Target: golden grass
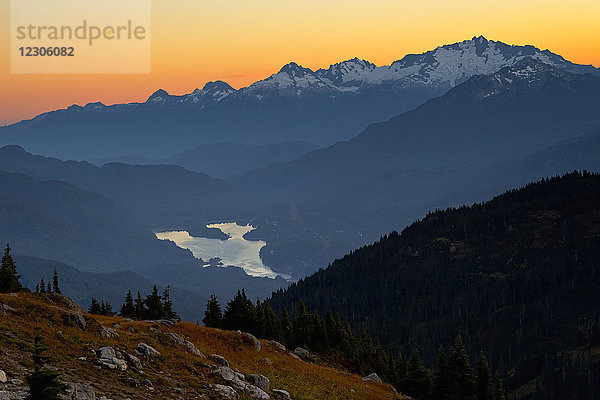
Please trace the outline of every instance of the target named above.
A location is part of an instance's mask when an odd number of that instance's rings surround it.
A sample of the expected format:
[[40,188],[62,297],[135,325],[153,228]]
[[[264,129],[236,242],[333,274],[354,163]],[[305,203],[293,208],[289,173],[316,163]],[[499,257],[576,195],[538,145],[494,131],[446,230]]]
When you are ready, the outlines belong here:
[[[162,325],[135,321],[124,322],[120,317],[89,316],[105,327],[114,327],[120,337],[108,339],[103,338],[93,330],[93,320],[85,331],[65,323],[66,310],[48,303],[43,296],[34,294],[19,294],[18,296],[0,295],[0,302],[15,308],[17,313],[0,314],[0,364],[10,377],[23,378],[32,368],[30,352],[35,334],[40,334],[49,348],[48,354],[52,357],[52,366],[60,369],[64,381],[90,383],[96,390],[97,394],[116,399],[177,399],[180,395],[185,399],[201,398],[202,394],[210,398],[216,398],[208,385],[221,382],[210,374],[210,361],[192,355],[169,342],[151,329],[178,333],[195,344],[198,349],[207,355],[215,353],[225,357],[230,363],[232,368],[245,374],[263,374],[271,380],[271,389],[286,389],[295,400],[314,399],[401,399],[389,385],[362,381],[361,377],[327,366],[308,363],[298,360],[279,350],[267,341],[261,341],[262,349],[258,352],[251,346],[244,343],[237,333],[203,327],[190,323],[182,322],[168,328]],[[132,353],[139,342],[147,343],[161,352],[162,356],[152,361],[144,361],[144,373],[137,373],[130,370],[120,372],[99,368],[94,361],[98,358],[91,352],[103,346],[109,346]],[[153,390],[144,382],[147,378],[153,383]],[[79,361],[78,357],[87,357],[87,361]],[[273,364],[267,364],[264,358],[269,358]]]

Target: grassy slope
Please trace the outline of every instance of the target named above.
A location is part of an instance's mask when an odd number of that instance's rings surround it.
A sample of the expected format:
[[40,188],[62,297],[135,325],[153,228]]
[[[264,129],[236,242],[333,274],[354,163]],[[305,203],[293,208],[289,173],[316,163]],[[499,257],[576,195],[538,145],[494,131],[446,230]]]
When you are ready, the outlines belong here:
[[[151,328],[178,333],[192,342],[206,355],[216,353],[228,359],[233,369],[246,374],[255,373],[264,375],[271,380],[271,389],[284,389],[289,391],[293,399],[400,399],[389,385],[363,382],[360,377],[328,366],[312,364],[297,360],[264,341],[259,352],[241,341],[240,334],[197,326],[191,323],[182,322],[168,328],[159,324],[148,322],[126,321],[119,317],[85,316],[89,320],[85,331],[64,321],[68,310],[62,305],[49,303],[45,296],[33,294],[19,294],[18,296],[0,295],[0,302],[18,310],[0,315],[0,364],[10,378],[24,378],[32,368],[31,354],[34,332],[39,332],[50,349],[48,353],[52,358],[51,366],[61,371],[63,381],[89,383],[95,388],[97,395],[104,395],[116,399],[128,397],[133,400],[152,398],[176,398],[181,395],[186,399],[200,398],[202,394],[216,399],[208,384],[221,382],[210,374],[210,361],[195,357],[165,340],[158,334],[151,332]],[[148,343],[161,352],[162,356],[152,361],[144,361],[144,373],[138,373],[131,370],[120,372],[98,368],[95,355],[90,351],[105,346],[110,346],[132,353],[139,342]],[[121,337],[109,339],[103,338],[97,333],[99,327],[93,320],[106,327],[114,327]],[[154,385],[153,391],[143,382],[148,378]],[[271,366],[265,362],[266,356],[273,361]],[[87,361],[79,361],[78,357],[87,357]],[[182,393],[175,392],[174,388],[182,389]]]

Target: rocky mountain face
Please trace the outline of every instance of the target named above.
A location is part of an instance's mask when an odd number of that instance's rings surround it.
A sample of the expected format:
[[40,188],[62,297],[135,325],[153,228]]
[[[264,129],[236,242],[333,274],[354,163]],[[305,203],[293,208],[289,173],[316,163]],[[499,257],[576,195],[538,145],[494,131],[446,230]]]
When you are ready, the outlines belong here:
[[75,303],[63,295],[20,294],[0,294],[0,346],[0,398],[20,400],[27,396],[26,377],[34,371],[30,353],[34,329],[48,349],[45,355],[49,357],[46,367],[59,373],[60,380],[68,385],[67,400],[137,400],[153,398],[166,399],[237,399],[283,400],[313,398],[326,399],[402,399],[391,386],[345,372],[334,364],[303,360],[278,343],[258,340],[251,335],[201,327],[195,324],[165,320],[153,321],[134,321],[116,317],[106,317],[87,314]]
[[576,74],[600,74],[595,67],[574,64],[547,50],[542,51],[532,46],[513,46],[479,37],[443,46],[421,54],[406,56],[388,66],[377,66],[365,60],[351,59],[314,71],[292,62],[282,67],[280,71],[247,87],[236,90],[223,81],[210,82],[186,95],[171,95],[161,88],[144,102],[106,106],[98,102],[45,113],[31,120],[0,128],[0,144],[19,144],[34,152],[63,158],[88,159],[129,155],[162,158],[198,145],[228,141],[233,143],[262,144],[301,140],[318,145],[330,145],[340,140],[347,140],[361,132],[370,123],[385,120],[419,105],[466,81],[472,76],[491,74],[528,57]]

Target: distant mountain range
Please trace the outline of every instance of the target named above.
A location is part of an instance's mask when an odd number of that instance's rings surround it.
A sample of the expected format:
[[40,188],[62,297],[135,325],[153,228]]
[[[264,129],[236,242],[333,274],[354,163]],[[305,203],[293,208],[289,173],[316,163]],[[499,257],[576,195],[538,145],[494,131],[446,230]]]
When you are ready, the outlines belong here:
[[378,67],[365,60],[351,59],[314,72],[295,63],[286,64],[278,73],[237,91],[224,82],[211,82],[189,94],[175,97],[162,89],[151,95],[146,102],[106,106],[100,103],[91,103],[83,107],[77,105],[43,114],[31,120],[0,128],[0,144],[20,144],[35,153],[82,160],[131,155],[154,158],[163,158],[199,145],[226,142],[255,145],[288,141],[304,141],[322,146],[349,139],[361,132],[370,123],[385,120],[415,107],[476,75],[493,73],[504,67],[513,65],[524,58],[529,57],[576,74],[600,74],[597,68],[574,64],[547,50],[542,51],[532,46],[512,46],[479,37],[440,47],[419,55],[408,55],[388,66]]
[[164,159],[154,159],[137,156],[125,156],[91,160],[96,165],[115,162],[120,163],[146,165],[158,165],[163,164],[180,166],[190,171],[207,174],[215,178],[223,179],[232,177],[254,169],[261,168],[274,163],[291,161],[319,147],[305,142],[298,141],[259,145],[253,145],[226,143],[218,143],[198,146]]
[[[348,251],[378,237],[384,231],[404,226],[430,209],[479,200],[530,180],[565,171],[570,165],[585,168],[580,159],[595,159],[593,147],[586,148],[573,141],[577,136],[600,132],[600,76],[574,74],[532,59],[525,59],[492,75],[473,77],[444,95],[386,122],[372,125],[354,139],[308,153],[296,160],[253,171],[231,181],[234,185],[271,206],[258,230],[250,233],[259,237],[286,237],[285,244],[272,243],[264,253],[268,263],[283,268],[299,269],[297,261],[290,261],[290,252],[301,244],[310,250],[306,270],[325,264],[345,246]],[[541,168],[543,164],[549,165],[559,151],[566,151],[560,166]],[[572,140],[561,147],[550,147],[563,140]],[[534,152],[537,162],[531,162]],[[266,221],[278,221],[277,226]]]

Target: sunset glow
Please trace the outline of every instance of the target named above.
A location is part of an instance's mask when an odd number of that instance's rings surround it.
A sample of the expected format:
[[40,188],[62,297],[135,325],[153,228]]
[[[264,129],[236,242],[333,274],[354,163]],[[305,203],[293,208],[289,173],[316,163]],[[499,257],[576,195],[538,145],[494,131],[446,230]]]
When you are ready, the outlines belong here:
[[96,101],[108,104],[145,100],[155,90],[162,88],[173,94],[187,93],[211,80],[225,80],[237,89],[278,71],[287,62],[294,61],[306,67],[317,69],[353,57],[364,58],[378,65],[387,65],[409,53],[420,53],[444,44],[465,40],[477,35],[511,44],[531,44],[542,49],[549,49],[576,63],[600,65],[600,1],[578,0],[570,2],[551,0],[514,1],[454,1],[426,0],[419,2],[380,0],[365,2],[356,0],[324,2],[313,0],[279,2],[268,0],[253,2],[238,0],[219,2],[180,0],[173,2],[152,0],[151,59],[151,73],[135,75],[100,74],[90,75],[24,75],[10,73],[9,0],[0,0],[0,23],[3,28],[0,37],[0,86],[3,95],[0,101],[0,124],[7,124],[54,109]]

